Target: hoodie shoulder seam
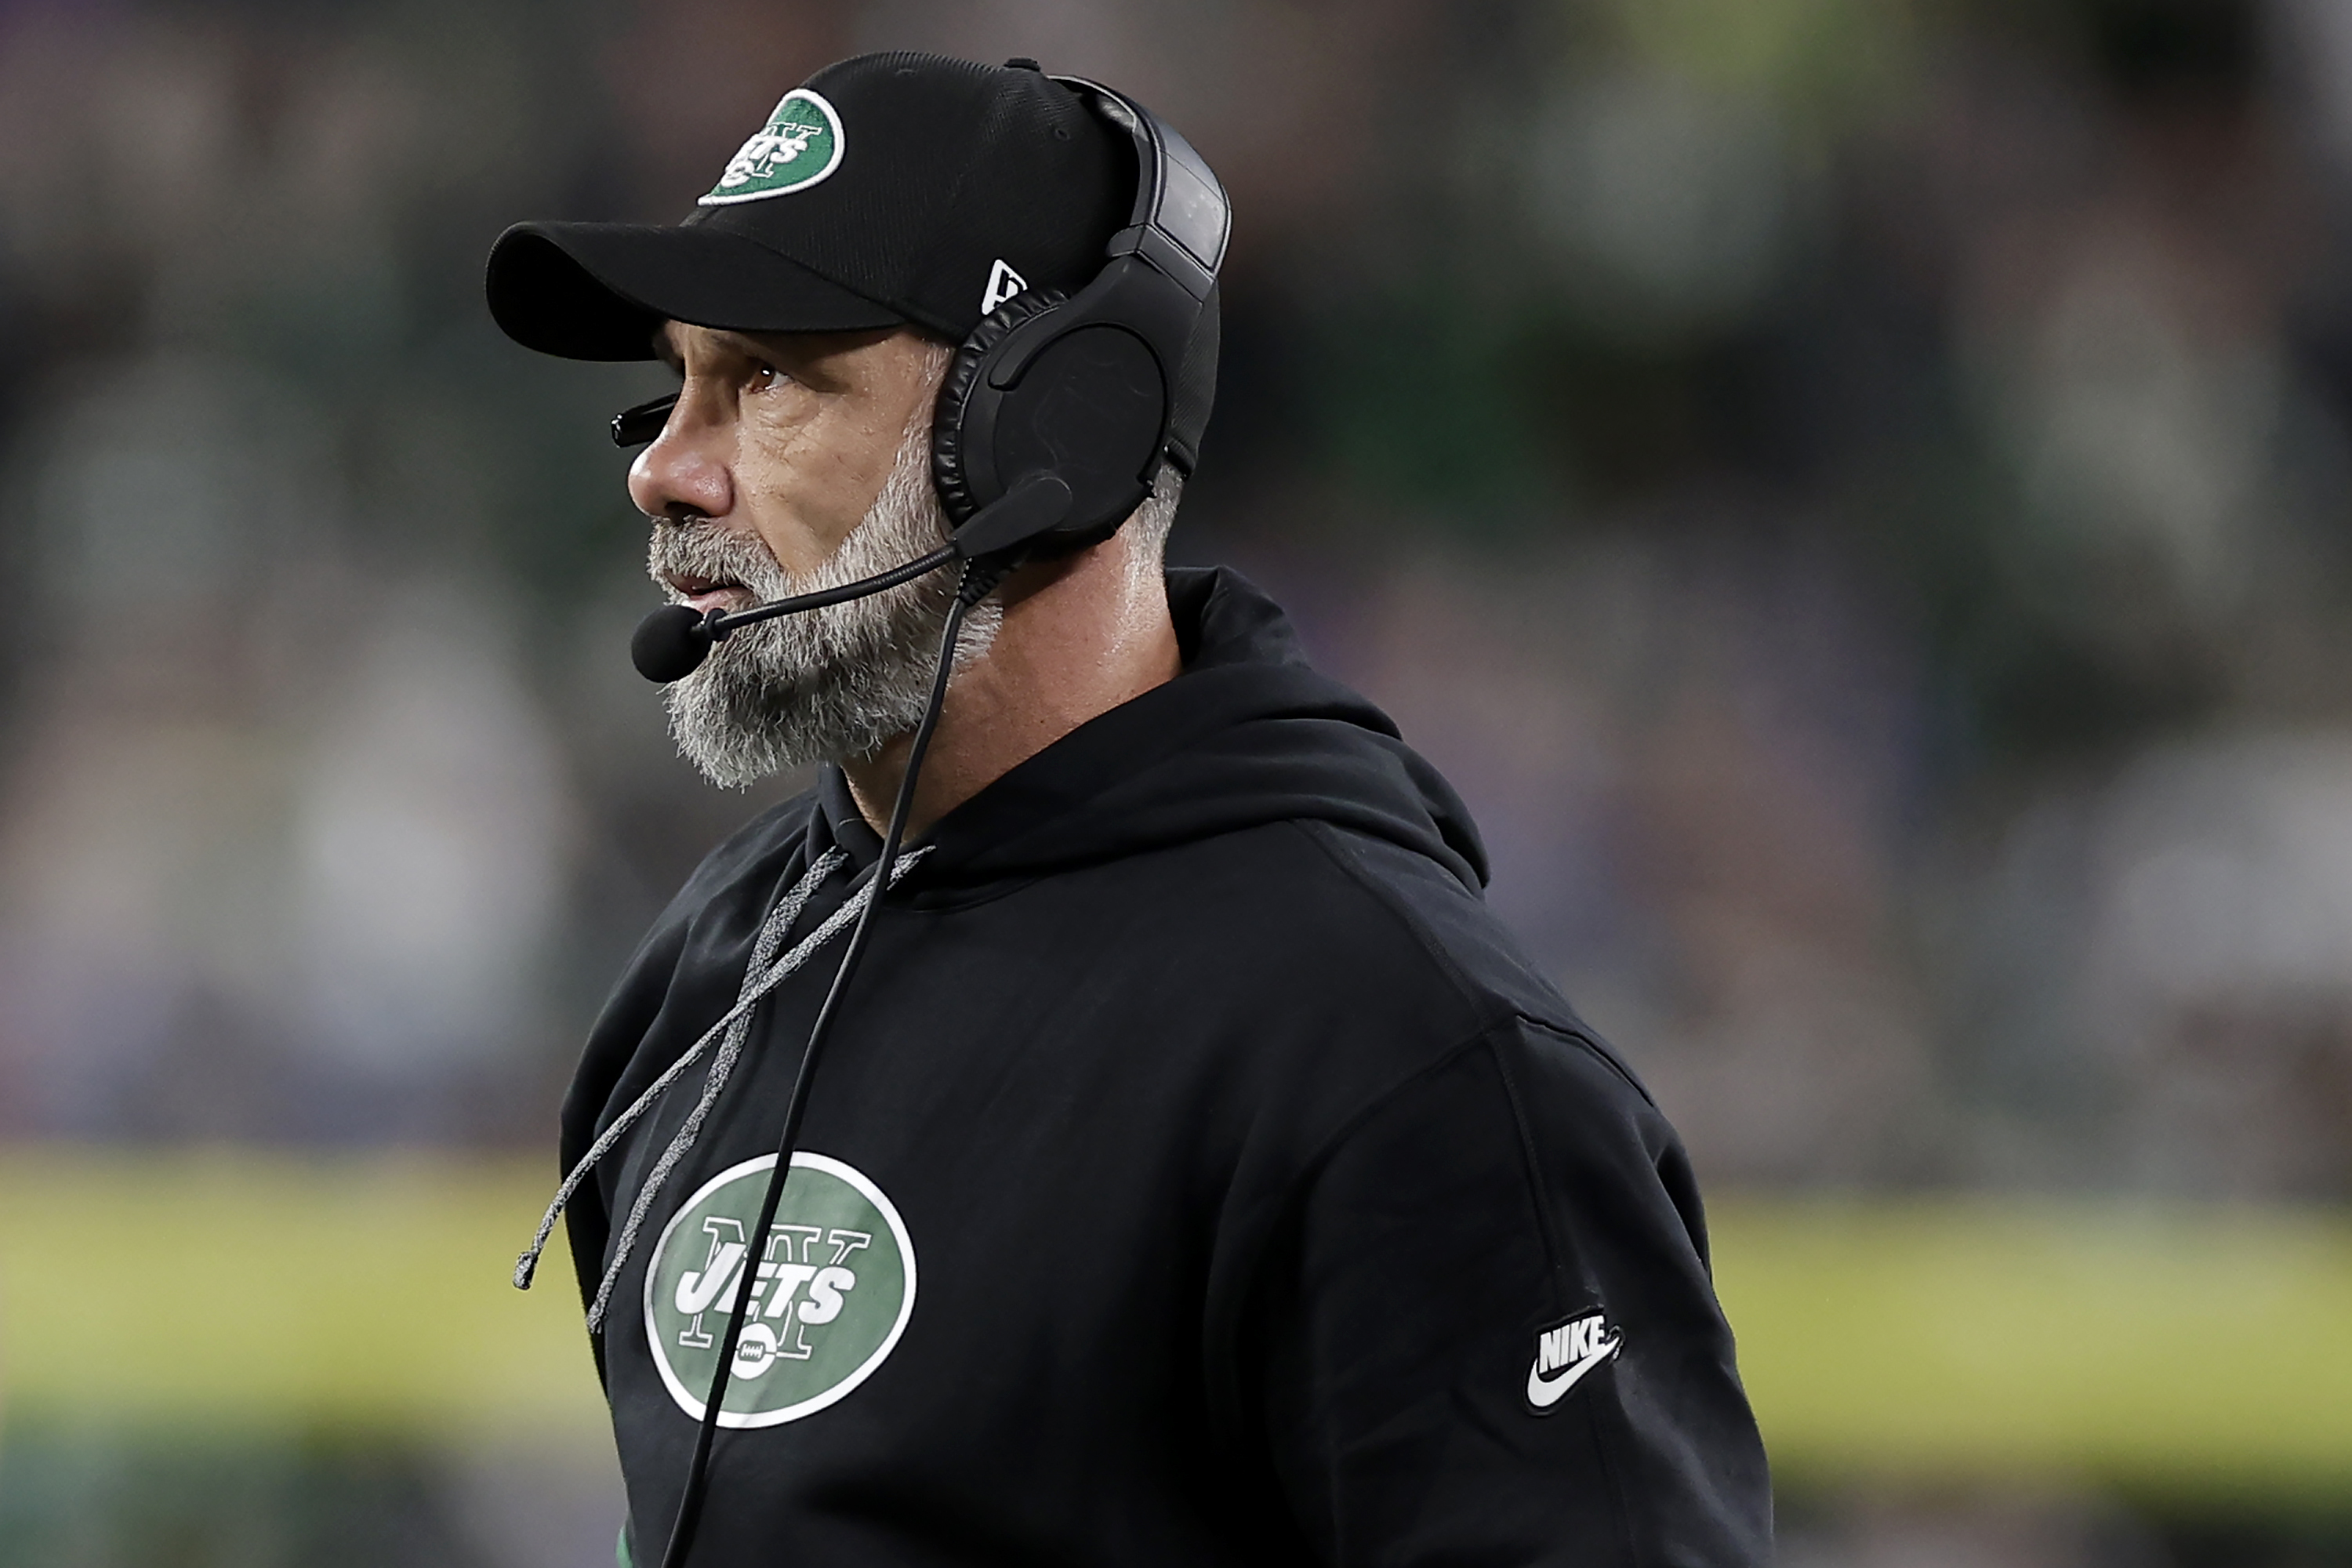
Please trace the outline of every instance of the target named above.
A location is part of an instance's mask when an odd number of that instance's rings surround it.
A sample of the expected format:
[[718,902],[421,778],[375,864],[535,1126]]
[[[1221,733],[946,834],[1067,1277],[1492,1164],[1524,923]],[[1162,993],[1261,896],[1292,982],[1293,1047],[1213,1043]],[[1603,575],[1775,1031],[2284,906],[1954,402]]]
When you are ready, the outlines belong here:
[[1350,879],[1407,931],[1470,1009],[1481,1033],[1515,1020],[1553,1037],[1593,1058],[1654,1110],[1657,1109],[1654,1096],[1611,1051],[1585,1028],[1569,1026],[1555,1019],[1530,1013],[1518,1005],[1491,997],[1465,975],[1440,940],[1407,904],[1370,873],[1347,847],[1330,841],[1339,837],[1338,830],[1319,822],[1293,820],[1297,826]]
[[1538,1030],[1594,1058],[1652,1110],[1661,1110],[1650,1091],[1612,1051],[1588,1031],[1563,1027],[1555,1022],[1522,1013],[1519,1019],[1529,1028]]
[[1468,1008],[1475,1022],[1471,1033],[1482,1032],[1519,1011],[1514,1006],[1496,1006],[1496,1000],[1472,983],[1444,946],[1406,904],[1369,872],[1349,847],[1334,841],[1340,834],[1329,826],[1316,820],[1292,819],[1290,825],[1297,828],[1354,885],[1401,926]]

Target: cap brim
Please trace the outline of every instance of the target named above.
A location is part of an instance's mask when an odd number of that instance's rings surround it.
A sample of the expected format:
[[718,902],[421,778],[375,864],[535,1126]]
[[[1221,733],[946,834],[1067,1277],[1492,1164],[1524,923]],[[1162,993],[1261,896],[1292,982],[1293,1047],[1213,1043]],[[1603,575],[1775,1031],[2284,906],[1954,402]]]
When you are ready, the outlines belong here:
[[653,359],[653,334],[667,320],[736,331],[848,331],[904,325],[902,315],[835,284],[748,237],[709,227],[532,222],[511,226],[496,240],[488,260],[486,288],[490,312],[502,331],[525,347],[559,356],[593,362]]

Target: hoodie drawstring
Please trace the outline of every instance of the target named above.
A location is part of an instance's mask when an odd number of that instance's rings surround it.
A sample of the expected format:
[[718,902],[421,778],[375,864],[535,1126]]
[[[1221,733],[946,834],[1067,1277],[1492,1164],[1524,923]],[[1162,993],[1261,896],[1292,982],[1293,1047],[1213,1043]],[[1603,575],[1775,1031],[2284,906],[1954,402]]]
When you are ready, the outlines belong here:
[[[528,1248],[519,1257],[513,1278],[516,1288],[528,1289],[556,1222],[582,1183],[622,1137],[716,1040],[724,1036],[698,1106],[671,1142],[641,1188],[599,1287],[587,1321],[591,1332],[599,1331],[614,1280],[631,1251],[646,1212],[672,1170],[691,1148],[749,1038],[753,1007],[775,986],[804,964],[813,953],[853,922],[873,894],[870,879],[815,930],[780,958],[773,955],[819,886],[848,858],[837,848],[822,857],[772,911],[757,937],[736,1004],[639,1096],[598,1138],[560,1184]],[[893,887],[928,853],[928,846],[900,858],[891,870]]]

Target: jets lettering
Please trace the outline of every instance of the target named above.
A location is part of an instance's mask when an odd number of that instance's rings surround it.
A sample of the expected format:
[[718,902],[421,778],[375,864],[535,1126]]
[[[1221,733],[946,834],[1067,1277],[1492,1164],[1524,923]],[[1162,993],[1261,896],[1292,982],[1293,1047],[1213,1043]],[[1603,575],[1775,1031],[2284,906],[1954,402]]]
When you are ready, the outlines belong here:
[[[750,1286],[751,1311],[739,1336],[734,1373],[756,1379],[780,1359],[806,1360],[815,1352],[805,1330],[835,1321],[858,1279],[843,1261],[872,1244],[870,1233],[781,1223],[774,1225]],[[748,1248],[741,1222],[726,1216],[705,1216],[701,1226],[710,1239],[705,1267],[680,1275],[673,1299],[677,1310],[690,1320],[677,1338],[680,1346],[707,1350],[714,1342],[704,1314],[733,1311],[743,1283],[743,1260]]]
[[765,129],[750,139],[729,163],[720,179],[719,188],[731,189],[771,173],[777,164],[792,163],[799,158],[823,126],[788,122]]

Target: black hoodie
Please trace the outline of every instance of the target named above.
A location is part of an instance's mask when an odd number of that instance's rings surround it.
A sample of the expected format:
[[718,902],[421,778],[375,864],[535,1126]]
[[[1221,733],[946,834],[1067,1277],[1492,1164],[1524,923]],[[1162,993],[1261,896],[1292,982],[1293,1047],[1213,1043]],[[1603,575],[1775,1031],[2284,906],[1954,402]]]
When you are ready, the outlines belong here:
[[[928,1564],[1761,1564],[1770,1556],[1767,1469],[1710,1281],[1699,1199],[1675,1133],[1626,1068],[1592,1037],[1486,910],[1483,847],[1458,798],[1375,707],[1308,668],[1279,609],[1230,572],[1171,574],[1185,673],[1075,731],[942,818],[882,911],[821,1069],[727,1398],[695,1563]],[[700,1055],[618,1138],[569,1210],[584,1300],[593,1300],[631,1208],[666,1148],[682,1146],[617,1271],[597,1348],[628,1489],[635,1561],[660,1556],[800,1048],[838,956],[845,909],[879,846],[831,770],[818,789],[763,815],[707,859],[645,942],[594,1030],[563,1113],[568,1167],[675,1063],[736,1006],[750,960],[803,948],[742,1030],[740,1058],[690,1142],[680,1138],[710,1070]]]

